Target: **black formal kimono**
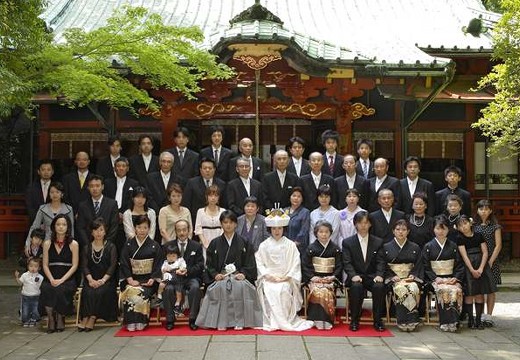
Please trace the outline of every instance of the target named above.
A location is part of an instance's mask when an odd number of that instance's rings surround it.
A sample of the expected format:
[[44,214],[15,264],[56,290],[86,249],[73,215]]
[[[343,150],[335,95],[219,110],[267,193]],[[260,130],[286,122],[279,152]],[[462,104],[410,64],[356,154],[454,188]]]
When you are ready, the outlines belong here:
[[126,280],[131,277],[142,285],[136,287],[128,285],[125,280],[123,284],[123,291],[119,299],[123,302],[123,314],[124,324],[148,324],[150,309],[150,299],[157,290],[158,286],[157,280],[150,286],[143,286],[151,279],[160,279],[163,253],[160,245],[149,237],[146,238],[140,246],[136,238],[127,241],[122,250],[120,261],[120,274]]
[[[462,285],[465,278],[465,269],[464,264],[460,256],[456,243],[447,239],[442,248],[435,238],[423,246],[422,254],[424,267],[425,280],[428,284],[428,288],[435,292],[437,299],[437,308],[439,316],[439,322],[441,326],[451,324],[455,328],[459,321],[459,315],[462,308],[463,300]],[[439,285],[435,283],[435,278],[455,278],[457,283],[454,285],[443,284]]]
[[[234,234],[230,247],[224,235],[212,240],[207,250],[206,269],[206,283],[209,284],[195,325],[206,328],[249,327],[261,327],[263,323],[262,316],[262,311],[254,285],[257,275],[256,262],[252,246],[238,235]],[[236,269],[236,273],[244,274],[247,279],[241,280],[235,279],[235,275],[225,268],[232,263]],[[220,274],[228,274],[223,280],[215,281],[215,275]]]
[[[420,289],[424,281],[424,271],[421,250],[419,246],[408,239],[401,248],[395,239],[385,244],[384,245],[383,252],[385,260],[387,264],[385,272],[385,283],[392,288],[393,296],[396,312],[397,324],[403,330],[407,331],[414,330],[420,321],[418,307],[419,303]],[[400,278],[400,282],[392,280],[396,276]],[[413,281],[408,280],[413,279]]]
[[[306,250],[303,256],[302,263],[302,283],[307,284],[310,292],[308,297],[307,316],[307,320],[313,320],[318,328],[330,328],[334,324],[335,316],[336,302],[335,289],[341,283],[343,270],[342,257],[342,253],[338,246],[331,241],[325,247],[318,241],[314,241]],[[314,282],[310,281],[314,277],[330,277],[334,277],[333,282],[329,284]]]

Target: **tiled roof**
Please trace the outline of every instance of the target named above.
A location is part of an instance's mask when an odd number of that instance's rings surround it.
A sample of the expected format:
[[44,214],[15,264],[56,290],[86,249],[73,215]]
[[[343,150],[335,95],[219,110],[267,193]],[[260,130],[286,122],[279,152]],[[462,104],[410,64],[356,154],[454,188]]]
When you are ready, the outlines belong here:
[[228,39],[277,40],[283,42],[290,42],[313,59],[343,63],[358,61],[390,67],[421,67],[439,68],[445,66],[449,60],[428,55],[423,49],[436,49],[444,51],[490,51],[492,46],[490,31],[477,37],[464,33],[463,27],[468,25],[471,19],[481,16],[485,27],[499,19],[497,14],[487,12],[479,0],[261,0],[260,4],[282,20],[283,25],[269,21],[246,21],[230,24],[232,18],[254,4],[254,0],[50,0],[44,18],[56,34],[56,41],[63,41],[62,33],[66,28],[75,27],[91,30],[103,25],[115,9],[124,5],[143,6],[156,13],[160,14],[167,24],[182,26],[199,26],[205,34],[205,41],[201,46],[209,50]]

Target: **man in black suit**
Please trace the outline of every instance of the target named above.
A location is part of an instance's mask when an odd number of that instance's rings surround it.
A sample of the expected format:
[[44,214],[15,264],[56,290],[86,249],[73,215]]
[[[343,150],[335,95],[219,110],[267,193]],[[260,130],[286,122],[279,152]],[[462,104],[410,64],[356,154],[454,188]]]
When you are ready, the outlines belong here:
[[[191,330],[195,330],[199,327],[194,323],[199,312],[202,294],[200,289],[204,267],[204,261],[202,247],[198,242],[189,239],[190,229],[190,225],[186,220],[182,219],[175,222],[175,227],[176,239],[168,242],[164,244],[164,249],[171,247],[177,247],[186,263],[186,269],[180,269],[176,270],[176,276],[185,277],[185,282],[184,289],[187,293],[190,311],[189,318],[189,325]],[[163,302],[166,315],[166,330],[172,330],[175,322],[175,314],[173,310],[175,304],[176,294],[175,288],[173,284],[167,284],[163,293]]]
[[173,170],[175,174],[185,179],[189,179],[198,175],[198,170],[199,154],[187,147],[189,142],[189,130],[184,127],[180,127],[175,130],[173,135],[176,145],[176,147],[166,150],[173,154],[174,158]]
[[356,174],[356,158],[352,155],[348,154],[344,156],[343,167],[345,171],[345,175],[343,175],[334,179],[337,196],[337,200],[334,204],[338,210],[344,209],[347,206],[346,201],[346,194],[348,189],[356,189],[359,194],[359,202],[358,204],[361,208],[366,209],[368,188],[368,183],[363,176]]
[[120,214],[123,214],[129,207],[130,196],[129,192],[139,185],[137,181],[128,177],[127,175],[129,171],[129,160],[125,157],[119,157],[115,162],[115,171],[116,177],[107,179],[106,178],[104,187],[103,194],[108,197],[116,200]]
[[340,176],[344,173],[342,168],[343,160],[343,156],[337,154],[337,150],[339,142],[339,132],[331,130],[325,130],[322,135],[322,143],[326,150],[326,151],[323,155],[323,160],[322,173],[332,176],[333,179]]
[[335,206],[337,199],[334,179],[329,175],[322,173],[323,158],[322,154],[318,152],[314,152],[309,155],[309,161],[311,169],[310,173],[301,177],[301,186],[304,191],[304,207],[311,211],[319,207],[319,203],[317,193],[319,188],[324,185],[330,186],[331,196],[330,204]]
[[122,249],[126,238],[122,221],[124,212],[129,208],[131,199],[130,192],[134,189],[139,186],[137,181],[128,177],[127,175],[129,170],[129,162],[127,158],[120,156],[115,162],[115,171],[116,177],[105,180],[105,183],[103,193],[106,197],[116,200],[118,206],[119,216],[119,224],[116,239],[116,245],[118,250]]
[[294,173],[301,178],[302,176],[310,173],[311,169],[309,164],[307,160],[303,158],[303,156],[305,149],[305,141],[301,138],[296,136],[289,139],[288,146],[287,146],[291,154],[287,171]]
[[448,166],[444,172],[445,180],[447,183],[447,187],[435,193],[436,201],[436,214],[442,214],[446,209],[446,199],[448,195],[452,194],[457,195],[461,199],[463,204],[461,213],[466,215],[471,216],[471,194],[467,191],[459,187],[459,184],[462,178],[462,173],[461,169],[456,166]]
[[186,185],[186,179],[178,175],[172,170],[174,166],[174,157],[169,151],[165,151],[160,154],[159,161],[160,170],[152,173],[148,174],[147,178],[148,188],[150,195],[149,206],[158,214],[160,209],[170,203],[167,195],[167,190],[172,184],[176,183],[183,187]]
[[371,230],[371,234],[380,238],[387,242],[391,241],[394,237],[392,230],[393,226],[397,220],[404,219],[405,215],[404,213],[393,208],[394,196],[390,189],[380,189],[378,193],[378,201],[381,208],[370,214]]
[[301,186],[300,180],[296,174],[288,172],[287,168],[289,160],[288,153],[284,150],[279,150],[274,154],[275,170],[266,174],[262,181],[264,209],[271,209],[277,205],[281,208],[290,206],[290,196],[293,188],[297,186]]
[[239,175],[239,177],[230,181],[226,187],[227,194],[226,195],[228,205],[228,209],[233,211],[238,216],[244,214],[244,199],[249,196],[254,196],[257,198],[259,207],[259,213],[262,213],[263,195],[262,183],[254,179],[249,178],[250,164],[248,160],[241,158],[239,158],[236,163],[236,170]]
[[102,217],[106,224],[106,233],[105,240],[115,243],[119,221],[119,215],[117,202],[113,199],[103,196],[104,181],[102,177],[97,175],[92,175],[88,181],[89,198],[80,203],[78,211],[77,224],[77,239],[82,250],[91,240],[91,234],[90,225],[95,218]]
[[240,153],[239,156],[232,158],[229,164],[228,169],[228,179],[231,180],[237,178],[238,176],[236,172],[236,162],[239,157],[242,157],[246,159],[250,162],[251,169],[250,172],[249,177],[257,180],[261,182],[265,171],[265,166],[262,160],[252,155],[253,151],[253,143],[251,139],[247,138],[242,138],[239,143],[239,149]]
[[103,157],[98,160],[96,168],[96,174],[102,176],[106,180],[110,179],[115,177],[114,170],[115,172],[115,161],[121,156],[121,152],[122,148],[120,139],[116,136],[110,136],[108,140],[109,150],[110,153],[109,156]]
[[372,152],[373,142],[367,139],[360,139],[357,143],[357,150],[359,157],[358,161],[356,165],[356,170],[357,174],[363,177],[367,180],[375,176],[374,169],[374,162],[370,161],[370,155]]
[[211,135],[211,146],[201,149],[199,156],[199,160],[203,158],[209,158],[214,160],[216,165],[216,171],[215,176],[223,180],[224,181],[228,181],[228,166],[232,156],[232,151],[229,149],[222,146],[222,142],[225,134],[224,128],[219,125],[215,125],[210,127]]
[[69,204],[73,209],[76,216],[78,212],[79,204],[90,197],[88,187],[88,183],[92,175],[89,170],[90,158],[88,153],[81,151],[76,154],[75,161],[75,171],[72,172],[65,175],[62,180],[65,192],[64,197],[65,203]]
[[30,224],[32,224],[40,206],[46,203],[50,185],[54,171],[52,160],[45,159],[40,161],[37,172],[38,178],[27,187],[25,198],[27,210],[29,216]]
[[205,207],[207,203],[206,198],[206,189],[212,185],[216,185],[219,189],[220,196],[219,199],[219,205],[225,209],[227,205],[225,194],[226,194],[226,183],[222,180],[216,177],[215,176],[215,165],[212,159],[204,158],[200,162],[200,176],[197,176],[188,180],[184,189],[182,200],[182,205],[188,208],[191,214],[194,228],[198,209]]
[[129,177],[135,179],[142,186],[148,189],[147,175],[151,173],[159,171],[159,160],[157,156],[152,154],[153,146],[153,138],[149,135],[141,135],[138,140],[139,146],[140,154],[130,157],[129,162],[130,166]]
[[410,156],[405,160],[404,165],[405,171],[407,175],[406,178],[400,180],[400,197],[398,198],[396,208],[408,214],[413,213],[412,204],[413,203],[412,196],[417,192],[422,192],[427,195],[428,201],[427,213],[431,216],[435,216],[435,193],[433,185],[430,181],[419,177],[421,167],[421,163],[419,158],[415,156]]
[[383,282],[383,278],[386,265],[383,254],[383,240],[368,233],[371,225],[367,211],[360,211],[354,215],[353,221],[358,233],[342,241],[342,250],[343,268],[347,275],[347,280],[345,284],[349,289],[349,300],[351,317],[351,321],[349,326],[350,330],[355,331],[359,330],[359,320],[361,315],[362,305],[364,298],[364,291],[367,290],[372,293],[372,308],[374,328],[378,331],[384,331],[385,328],[381,318],[383,314],[385,293],[385,286]]
[[389,163],[387,159],[379,158],[374,161],[374,170],[375,176],[369,179],[368,184],[368,199],[366,203],[366,208],[369,213],[376,211],[380,208],[378,200],[378,193],[379,189],[384,189],[384,188],[392,190],[395,198],[399,198],[400,190],[400,184],[398,179],[389,175],[388,176]]

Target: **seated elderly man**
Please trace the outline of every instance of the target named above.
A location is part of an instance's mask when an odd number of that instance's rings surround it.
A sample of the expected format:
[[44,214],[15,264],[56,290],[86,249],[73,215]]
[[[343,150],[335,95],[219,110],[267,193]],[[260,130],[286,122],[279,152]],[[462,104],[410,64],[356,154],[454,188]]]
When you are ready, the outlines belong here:
[[302,331],[313,327],[313,322],[304,320],[298,317],[297,313],[301,308],[303,302],[300,290],[301,280],[300,254],[295,243],[283,235],[283,227],[288,225],[290,218],[280,209],[274,209],[265,220],[267,227],[271,227],[271,236],[261,243],[255,255],[258,272],[257,289],[263,312],[263,328],[267,331],[279,330],[292,331]]

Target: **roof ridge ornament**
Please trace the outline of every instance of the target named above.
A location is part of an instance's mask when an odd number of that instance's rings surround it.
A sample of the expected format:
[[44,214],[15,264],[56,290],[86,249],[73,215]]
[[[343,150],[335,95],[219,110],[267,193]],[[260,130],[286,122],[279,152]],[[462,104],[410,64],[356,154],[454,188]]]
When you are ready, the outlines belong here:
[[261,5],[259,0],[255,0],[255,4],[240,13],[234,17],[229,21],[231,25],[241,22],[248,21],[253,21],[257,20],[260,21],[269,21],[277,23],[283,26],[283,21],[279,17],[275,15],[265,7]]
[[468,25],[469,26],[464,26],[463,25],[462,30],[465,34],[469,33],[475,37],[480,37],[480,35],[485,33],[489,30],[488,29],[487,27],[483,26],[482,15],[478,15],[480,17],[471,19]]

